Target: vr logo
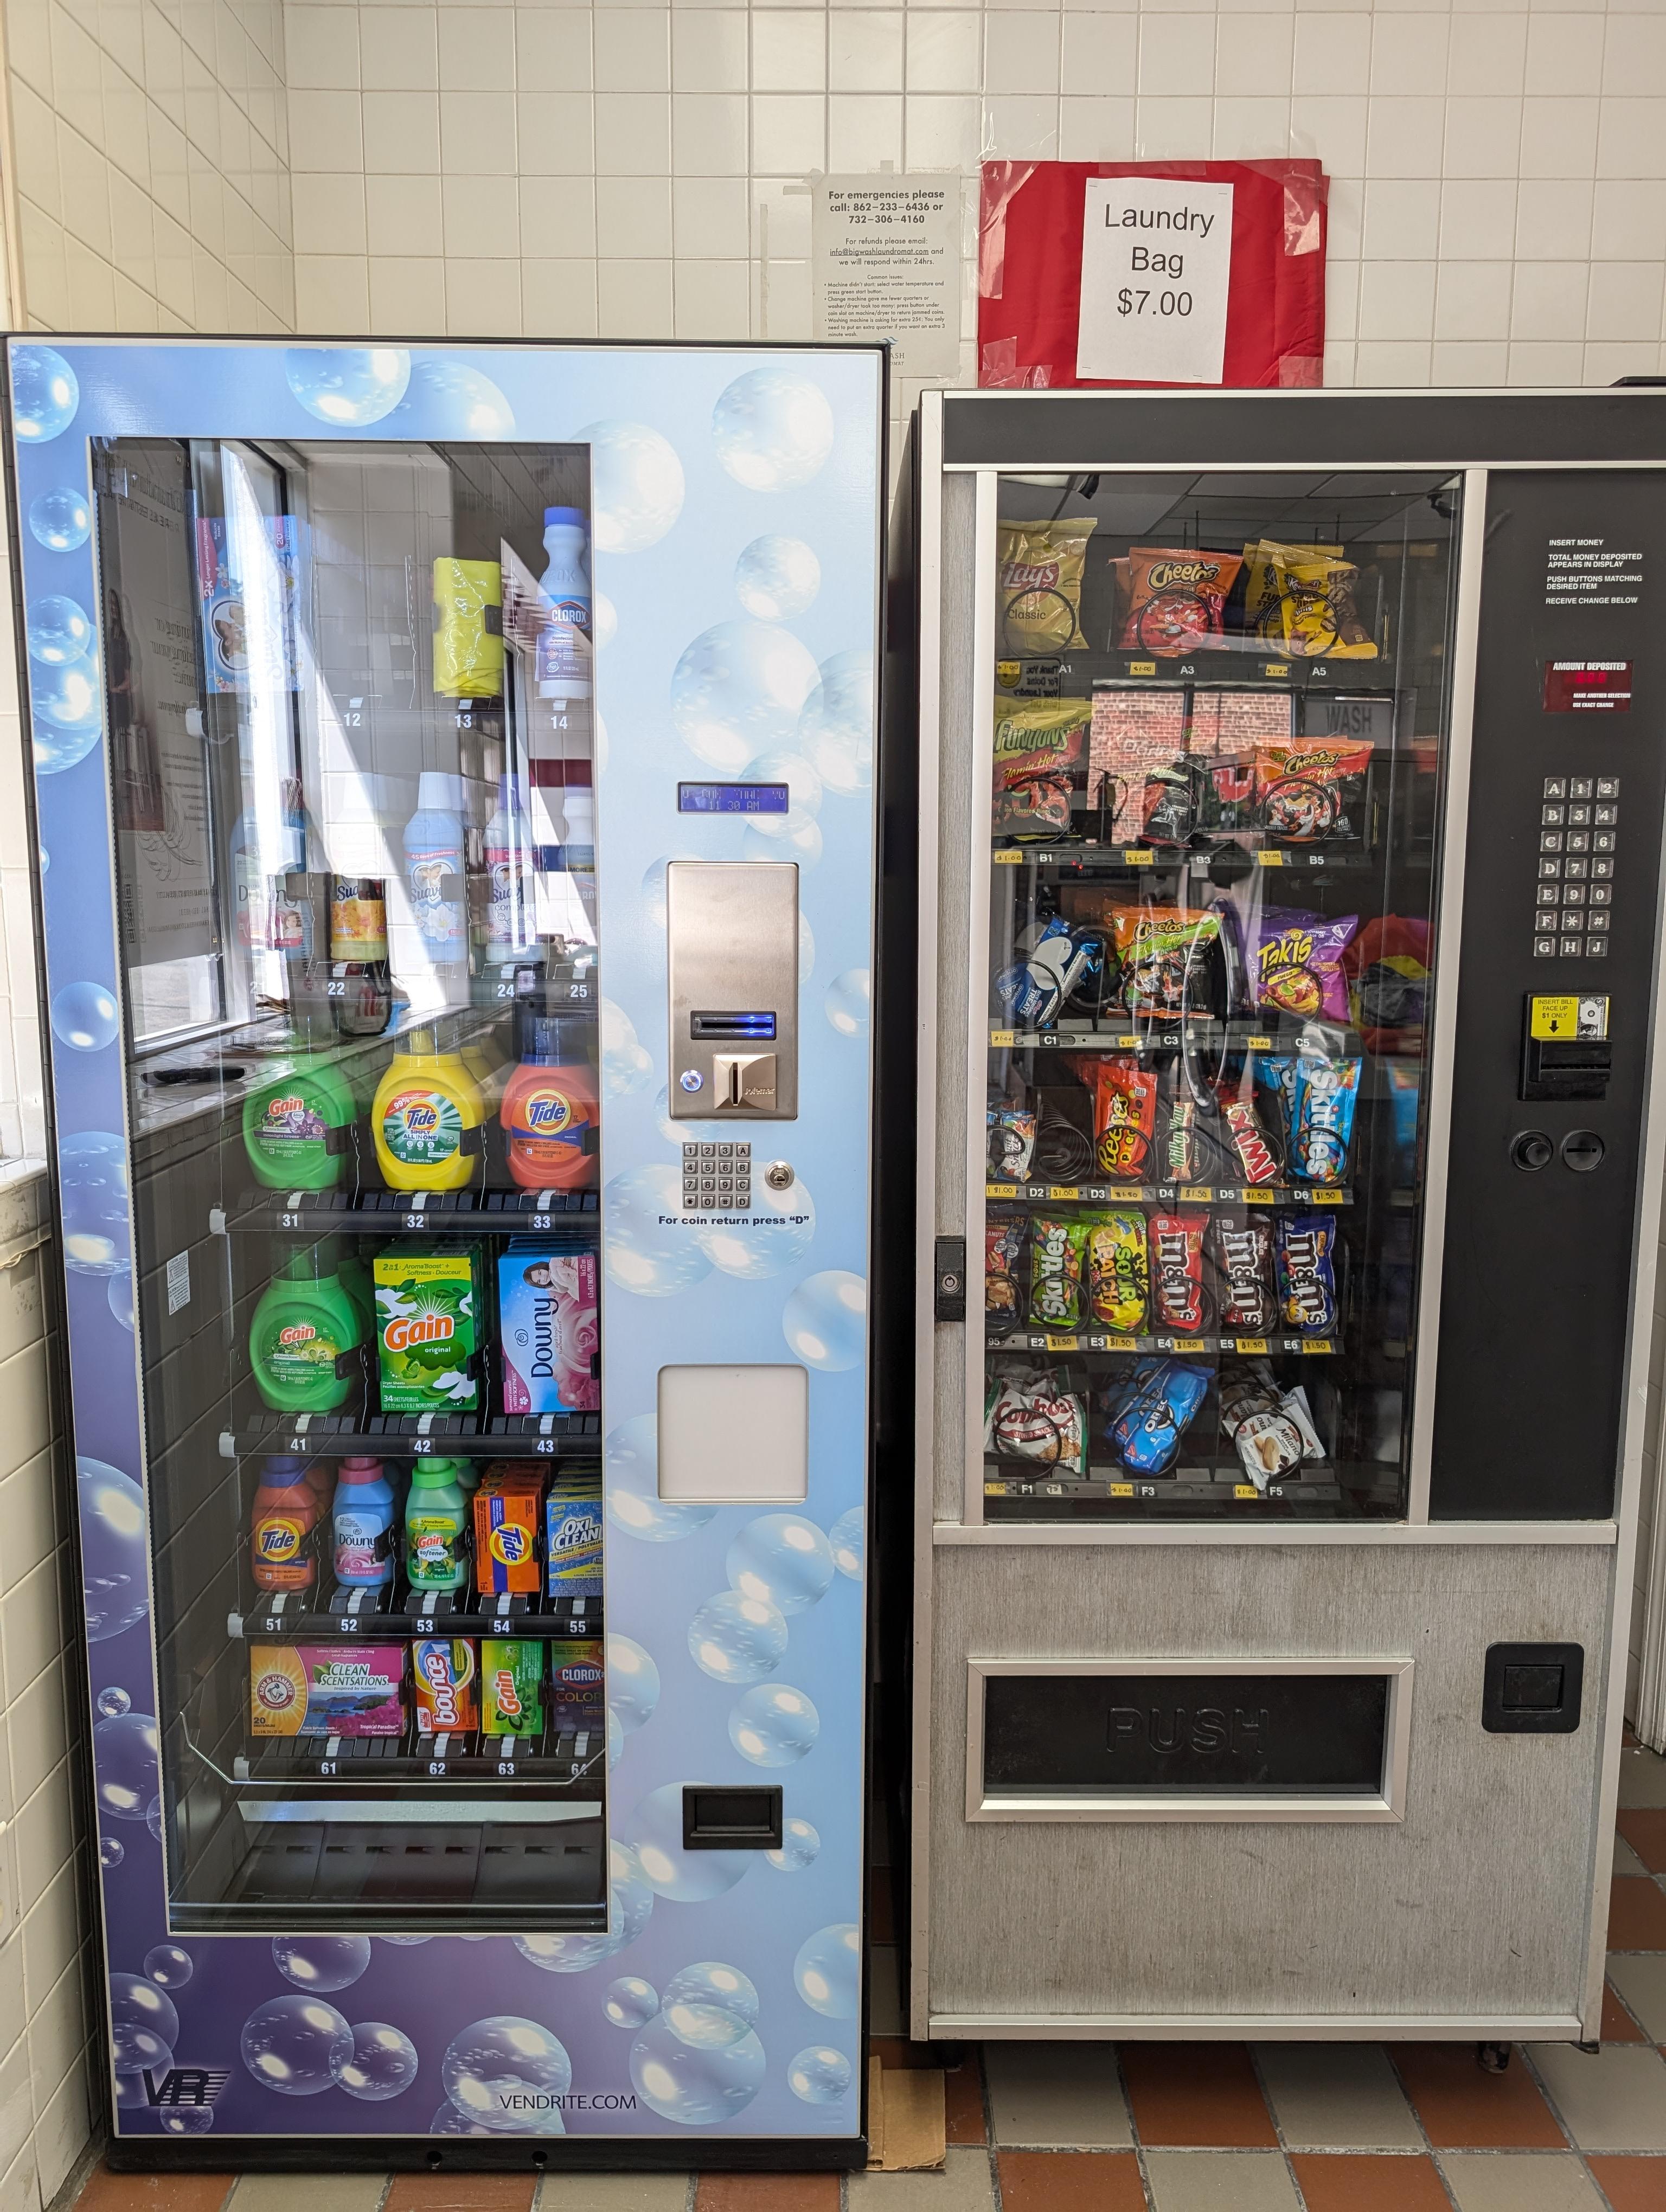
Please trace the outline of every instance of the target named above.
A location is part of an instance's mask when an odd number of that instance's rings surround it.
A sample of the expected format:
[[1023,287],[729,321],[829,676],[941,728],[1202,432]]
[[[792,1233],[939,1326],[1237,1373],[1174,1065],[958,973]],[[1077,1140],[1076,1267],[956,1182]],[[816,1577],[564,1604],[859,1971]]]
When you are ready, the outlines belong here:
[[211,2107],[230,2078],[229,2070],[217,2071],[200,2068],[169,2068],[158,2083],[148,2068],[143,2074],[148,2106],[154,2108]]

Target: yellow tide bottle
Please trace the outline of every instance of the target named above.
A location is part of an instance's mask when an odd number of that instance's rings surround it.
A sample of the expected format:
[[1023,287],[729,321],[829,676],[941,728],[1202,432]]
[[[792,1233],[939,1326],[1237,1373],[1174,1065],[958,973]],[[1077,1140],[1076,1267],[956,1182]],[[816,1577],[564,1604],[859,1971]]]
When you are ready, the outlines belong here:
[[466,1136],[485,1120],[485,1106],[477,1079],[455,1046],[454,1036],[421,1028],[399,1042],[376,1091],[370,1114],[374,1149],[384,1178],[391,1189],[461,1189],[475,1178],[479,1163],[479,1142]]

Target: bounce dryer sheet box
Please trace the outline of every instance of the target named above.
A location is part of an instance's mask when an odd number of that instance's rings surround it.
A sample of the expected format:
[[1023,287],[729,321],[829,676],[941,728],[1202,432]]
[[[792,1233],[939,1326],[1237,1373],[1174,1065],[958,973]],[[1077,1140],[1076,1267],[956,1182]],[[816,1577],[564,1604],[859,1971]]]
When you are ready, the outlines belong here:
[[344,1736],[400,1736],[404,1729],[405,1646],[394,1644],[361,1644],[356,1641],[309,1644],[252,1643],[250,1646],[250,1728],[253,1738],[272,1738],[310,1735]]
[[556,1482],[545,1499],[545,1565],[548,1594],[551,1596],[601,1596],[603,1590],[603,1538],[601,1490],[599,1475],[587,1479],[581,1476]]
[[540,1589],[541,1568],[538,1550],[544,1481],[541,1470],[528,1471],[512,1465],[495,1469],[482,1484],[473,1500],[474,1545],[477,1588],[483,1593],[535,1593]]
[[468,1638],[417,1639],[411,1646],[415,1710],[419,1738],[472,1730],[479,1727],[478,1664],[476,1644]]
[[516,1240],[499,1253],[497,1265],[503,1412],[509,1415],[599,1410],[600,1402],[599,1378],[593,1370],[599,1340],[596,1256],[593,1252],[557,1251],[532,1240]]

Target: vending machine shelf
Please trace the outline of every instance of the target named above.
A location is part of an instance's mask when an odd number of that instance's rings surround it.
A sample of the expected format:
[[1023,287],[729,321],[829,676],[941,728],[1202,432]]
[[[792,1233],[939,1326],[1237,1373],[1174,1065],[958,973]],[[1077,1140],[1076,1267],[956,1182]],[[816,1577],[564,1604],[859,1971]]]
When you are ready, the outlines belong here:
[[1393,651],[1381,652],[1365,659],[1269,653],[1267,640],[1227,633],[1216,638],[1209,647],[1179,656],[1119,649],[1080,649],[1048,655],[1000,651],[997,671],[1012,666],[1014,680],[1000,679],[1003,696],[1022,698],[1085,696],[1096,684],[1127,684],[1137,689],[1213,690],[1343,693],[1354,697],[1392,698],[1398,678]]
[[[551,1725],[538,1737],[487,1736],[474,1731],[418,1739],[410,1729],[403,1737],[301,1736],[260,1744],[232,1762],[235,1782],[260,1784],[329,1784],[334,1789],[405,1782],[479,1784],[557,1790],[598,1779],[605,1765],[605,1729],[576,1731]],[[422,1817],[435,1818],[431,1806]]]
[[989,1331],[987,1340],[990,1351],[1126,1354],[1152,1353],[1176,1355],[1223,1353],[1249,1357],[1280,1354],[1316,1356],[1337,1354],[1344,1349],[1341,1339],[1286,1335],[1256,1338],[1213,1335],[1149,1334],[1126,1336],[1094,1333],[1052,1334],[1031,1330],[1015,1330],[1003,1335]]
[[537,1233],[547,1238],[571,1231],[581,1244],[594,1243],[599,1196],[594,1189],[409,1191],[363,1190],[280,1192],[263,1189],[245,1192],[234,1209],[212,1208],[210,1214],[210,1232],[218,1235],[250,1233],[309,1236],[352,1233],[424,1236],[451,1231],[480,1234]]
[[511,1416],[470,1414],[374,1414],[360,1408],[337,1413],[303,1415],[257,1410],[240,1426],[220,1433],[221,1456],[231,1460],[250,1454],[282,1454],[331,1457],[375,1456],[385,1452],[398,1457],[532,1458],[595,1463],[600,1454],[600,1416],[594,1413]]
[[1085,1202],[1101,1206],[1123,1204],[1191,1204],[1226,1203],[1253,1206],[1336,1207],[1350,1206],[1355,1201],[1353,1188],[1346,1185],[1268,1184],[1256,1186],[1165,1183],[1140,1185],[1114,1183],[1076,1185],[1055,1185],[989,1182],[984,1194],[990,1200],[1041,1206],[1065,1202]]
[[[1176,1050],[1188,1045],[1230,1052],[1270,1051],[1281,1043],[1293,1050],[1304,1024],[1298,1022],[1286,1033],[1240,1019],[1223,1021],[1210,1016],[1190,1016],[1182,1022],[1170,1015],[1141,1028],[1129,1027],[1130,1018],[1122,1012],[1110,1012],[1095,1020],[1085,1018],[1049,1030],[1020,1030],[991,1026],[988,1040],[992,1049]],[[1352,1043],[1352,1032],[1343,1032],[1345,1042]]]
[[228,1632],[233,1638],[291,1639],[358,1634],[394,1640],[457,1636],[587,1639],[603,1634],[603,1601],[599,1595],[547,1597],[534,1594],[417,1591],[404,1583],[379,1589],[337,1587],[323,1604],[316,1593],[263,1593],[252,1608],[228,1615]]
[[[1335,872],[1367,870],[1379,865],[1374,854],[1359,848],[1325,850],[1306,846],[1268,844],[1248,848],[1231,842],[1207,849],[1099,844],[1083,831],[1081,843],[1043,848],[1020,845],[994,848],[989,857],[994,866],[1024,865],[1070,878],[1114,876],[1130,872],[1153,873],[1178,869],[1195,877],[1208,878],[1215,860],[1228,854],[1243,866]],[[1085,822],[1091,819],[1092,809],[1079,810]]]

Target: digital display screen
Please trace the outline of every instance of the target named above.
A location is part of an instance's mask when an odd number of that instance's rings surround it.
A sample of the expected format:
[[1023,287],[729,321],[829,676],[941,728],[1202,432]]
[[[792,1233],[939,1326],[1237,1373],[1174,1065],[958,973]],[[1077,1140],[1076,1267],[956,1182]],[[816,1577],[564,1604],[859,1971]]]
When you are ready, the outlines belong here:
[[678,812],[704,814],[786,815],[789,810],[789,788],[785,783],[706,782],[678,782]]

